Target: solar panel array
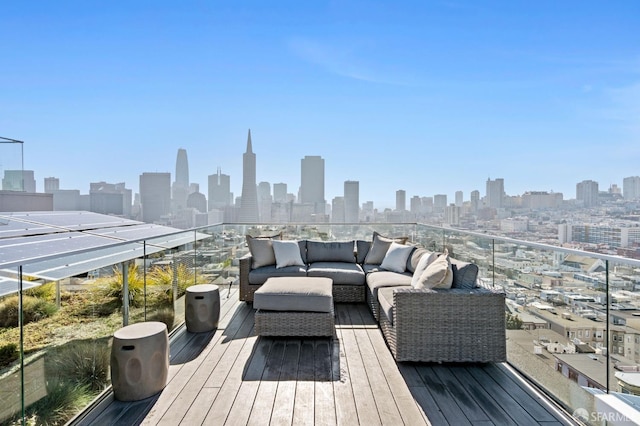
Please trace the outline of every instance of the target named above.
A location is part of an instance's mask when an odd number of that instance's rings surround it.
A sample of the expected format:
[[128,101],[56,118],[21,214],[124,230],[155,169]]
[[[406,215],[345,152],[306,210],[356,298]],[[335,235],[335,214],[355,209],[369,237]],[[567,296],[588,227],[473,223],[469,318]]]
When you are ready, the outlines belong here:
[[[46,212],[0,213],[0,292],[0,296],[17,292],[19,283],[16,279],[19,266],[22,266],[22,275],[49,280],[58,280],[77,275],[167,249],[173,248],[208,237],[208,235],[189,231],[182,231],[174,228],[88,212],[70,211],[66,212]],[[34,286],[32,282],[23,281],[23,287]],[[147,241],[144,245],[141,240]]]

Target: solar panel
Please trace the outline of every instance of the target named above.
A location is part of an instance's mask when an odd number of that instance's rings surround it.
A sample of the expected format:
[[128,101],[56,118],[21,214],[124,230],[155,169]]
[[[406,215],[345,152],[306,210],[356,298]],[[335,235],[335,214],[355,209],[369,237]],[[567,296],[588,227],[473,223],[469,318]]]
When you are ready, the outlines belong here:
[[[0,224],[0,271],[10,277],[17,275],[18,266],[22,265],[23,275],[48,280],[57,280],[78,275],[155,253],[166,249],[170,249],[211,237],[211,235],[193,231],[181,231],[174,228],[146,223],[88,212],[29,212],[8,214],[0,212],[0,223],[7,222],[7,231],[3,234]],[[0,280],[0,296],[18,292],[18,280],[2,276]],[[23,281],[31,288],[39,283]]]

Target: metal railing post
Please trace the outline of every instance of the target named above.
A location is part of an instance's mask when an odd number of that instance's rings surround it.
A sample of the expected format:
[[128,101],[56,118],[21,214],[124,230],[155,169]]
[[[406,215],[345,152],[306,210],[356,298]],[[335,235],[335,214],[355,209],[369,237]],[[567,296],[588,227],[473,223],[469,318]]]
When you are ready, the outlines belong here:
[[605,276],[606,298],[606,339],[605,343],[606,349],[606,389],[607,395],[610,391],[609,378],[610,372],[610,349],[609,344],[610,322],[611,321],[610,314],[609,279],[609,260],[605,260],[606,275]]

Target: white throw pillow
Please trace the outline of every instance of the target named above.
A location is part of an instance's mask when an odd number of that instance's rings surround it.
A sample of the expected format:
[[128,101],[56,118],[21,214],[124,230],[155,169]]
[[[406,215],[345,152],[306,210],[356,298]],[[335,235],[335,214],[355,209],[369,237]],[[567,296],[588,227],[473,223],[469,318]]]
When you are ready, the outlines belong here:
[[415,269],[412,279],[411,285],[415,288],[417,287],[417,284],[421,276],[429,265],[438,257],[438,253],[434,252],[425,252],[421,257]]
[[442,254],[430,264],[426,268],[420,276],[416,285],[416,288],[425,288],[430,289],[434,288],[443,289],[447,289],[451,288],[453,281],[453,273],[447,250],[446,248],[443,254]]
[[407,260],[414,247],[396,243],[397,242],[392,242],[380,266],[383,269],[390,271],[401,273],[405,272],[406,268]]
[[283,241],[273,240],[272,243],[276,261],[276,268],[282,268],[288,266],[304,266],[301,256],[299,246],[297,241]]

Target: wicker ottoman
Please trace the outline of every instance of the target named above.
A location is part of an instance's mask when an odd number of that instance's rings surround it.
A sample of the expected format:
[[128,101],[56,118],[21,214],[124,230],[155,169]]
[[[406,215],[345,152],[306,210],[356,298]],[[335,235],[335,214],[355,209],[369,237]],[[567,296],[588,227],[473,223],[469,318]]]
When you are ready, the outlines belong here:
[[256,334],[264,336],[333,336],[335,326],[332,289],[332,282],[331,278],[315,277],[271,277],[255,292],[253,305],[257,310],[255,314],[255,328]]

